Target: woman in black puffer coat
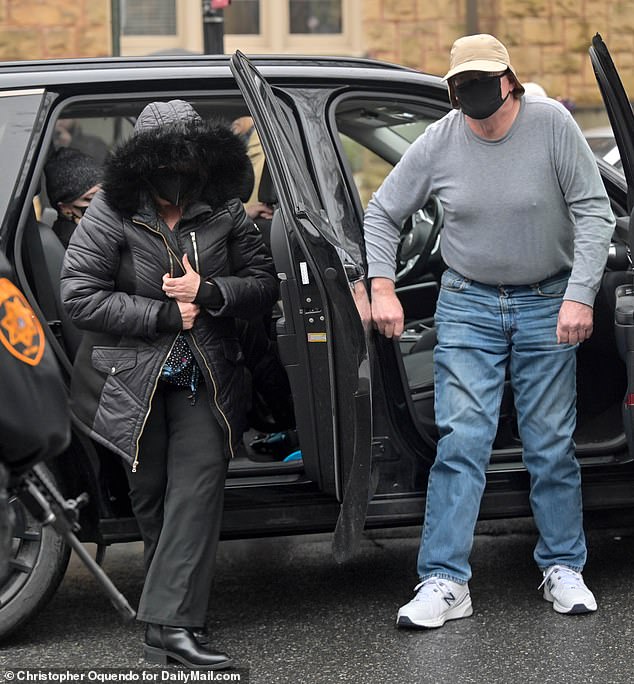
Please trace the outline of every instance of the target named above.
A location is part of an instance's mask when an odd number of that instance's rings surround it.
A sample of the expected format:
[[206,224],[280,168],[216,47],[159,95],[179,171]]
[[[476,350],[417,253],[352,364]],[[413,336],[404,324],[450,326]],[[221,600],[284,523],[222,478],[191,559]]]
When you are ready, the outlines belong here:
[[214,669],[232,664],[226,654],[211,650],[203,632],[221,520],[227,463],[243,433],[246,405],[243,356],[233,319],[259,316],[273,305],[278,293],[274,265],[256,227],[245,213],[239,198],[250,184],[252,170],[243,144],[228,128],[204,124],[189,103],[177,100],[149,104],[138,118],[133,137],[116,150],[105,164],[103,190],[95,196],[70,241],[62,274],[62,299],[73,321],[86,332],[76,358],[71,389],[73,413],[91,436],[127,460],[132,504],[144,540],[146,578],[137,616],[147,624],[144,649],[147,657],[162,663],[171,657],[190,667]]

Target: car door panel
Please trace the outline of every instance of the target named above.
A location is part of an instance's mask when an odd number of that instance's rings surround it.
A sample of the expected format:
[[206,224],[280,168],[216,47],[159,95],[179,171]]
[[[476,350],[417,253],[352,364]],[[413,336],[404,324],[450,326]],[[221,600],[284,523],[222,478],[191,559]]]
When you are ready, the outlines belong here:
[[284,315],[277,323],[277,342],[280,356],[287,372],[293,393],[297,425],[306,475],[321,486],[324,491],[337,495],[332,460],[319,458],[319,453],[331,453],[334,437],[332,420],[314,420],[316,416],[332,416],[331,398],[329,394],[330,382],[322,382],[323,369],[328,367],[327,333],[323,311],[322,296],[312,272],[295,240],[288,235],[281,213],[276,210],[271,227],[271,247],[281,281],[280,289]]
[[619,151],[628,188],[628,212],[634,208],[634,114],[620,78],[606,45],[598,33],[592,39],[592,45],[589,51],[592,64],[605,105]]
[[[238,52],[231,59],[231,68],[256,123],[280,202],[281,219],[276,217],[274,235],[276,264],[286,263],[283,289],[285,316],[292,318],[292,329],[281,326],[281,333],[295,336],[299,365],[305,369],[290,370],[298,420],[300,444],[307,433],[306,423],[311,425],[317,447],[314,454],[306,454],[307,472],[319,473],[319,485],[323,491],[333,494],[342,504],[334,549],[341,560],[354,552],[363,529],[369,493],[371,450],[371,395],[367,346],[364,331],[351,294],[342,260],[347,255],[338,238],[338,227],[330,223],[316,187],[309,175],[296,122],[287,108],[282,107],[269,86],[244,55]],[[282,226],[288,243],[285,248],[279,233]],[[300,388],[302,374],[309,384]],[[291,341],[282,341],[282,349]]]
[[[599,34],[595,34],[589,52],[593,67],[612,127],[623,165],[623,170],[627,183],[627,209],[631,216],[629,223],[629,237],[630,255],[634,244],[634,115],[617,70],[606,45]],[[616,340],[620,355],[625,363],[627,375],[627,386],[622,406],[623,422],[629,448],[630,455],[634,456],[634,287],[630,284],[622,284],[615,289],[615,307],[614,320]]]

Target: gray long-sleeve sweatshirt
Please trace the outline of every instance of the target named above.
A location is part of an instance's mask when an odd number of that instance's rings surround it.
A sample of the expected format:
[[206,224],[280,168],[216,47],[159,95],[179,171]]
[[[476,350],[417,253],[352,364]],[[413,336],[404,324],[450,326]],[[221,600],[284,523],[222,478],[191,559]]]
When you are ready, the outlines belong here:
[[592,153],[571,114],[555,100],[524,95],[516,120],[503,138],[491,142],[474,134],[460,111],[454,110],[432,125],[414,142],[371,199],[366,212],[364,225],[369,277],[386,277],[394,280],[396,251],[403,221],[427,202],[430,194],[435,193],[445,209],[444,226],[441,235],[441,253],[446,264],[467,278],[487,284],[533,284],[567,269],[572,269],[565,299],[592,305],[601,280],[614,227],[614,217]]

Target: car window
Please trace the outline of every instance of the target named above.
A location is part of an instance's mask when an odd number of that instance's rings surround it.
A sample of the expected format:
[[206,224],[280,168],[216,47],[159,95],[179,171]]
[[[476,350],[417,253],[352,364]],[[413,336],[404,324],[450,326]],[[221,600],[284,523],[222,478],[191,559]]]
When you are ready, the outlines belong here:
[[91,157],[100,164],[104,162],[108,151],[120,140],[129,136],[133,129],[133,118],[113,116],[94,117],[90,116],[75,117],[64,115],[57,120],[55,124],[53,141],[56,148],[63,146],[77,149]]
[[368,148],[345,135],[340,133],[341,141],[349,163],[362,205],[365,209],[374,191],[375,192],[394,166]]
[[[197,110],[203,119],[213,122],[222,122],[228,125],[236,118],[249,113],[243,99],[237,95],[228,95],[221,98],[213,98],[172,93],[168,95],[158,94],[140,99],[112,99],[106,102],[97,99],[73,102],[56,112],[52,135],[53,148],[70,147],[77,149],[92,158],[100,165],[104,162],[108,152],[127,139],[132,135],[137,117],[149,102],[158,100],[185,99]],[[44,179],[41,185],[42,191],[39,200],[43,211],[49,206]]]
[[614,148],[615,144],[614,138],[612,136],[608,137],[592,136],[587,135],[586,138],[591,149],[596,155],[602,157],[608,153]]
[[[583,133],[590,147],[596,158],[602,159],[615,168],[622,170],[622,162],[620,158],[620,153],[611,127],[609,123],[606,125],[587,128],[583,128]],[[607,117],[607,113],[600,113],[599,116]],[[581,121],[580,125],[584,124]]]
[[435,113],[414,102],[400,102],[392,100],[361,98],[349,98],[340,102],[336,109],[335,118],[342,149],[346,157],[362,205],[364,209],[373,193],[409,147],[426,129],[429,125],[442,116],[442,112]]
[[1,99],[0,114],[0,158],[2,158],[2,183],[0,183],[0,217],[3,221],[7,211],[9,201],[20,172],[30,138],[34,128],[42,97],[42,93],[17,94],[5,93]]

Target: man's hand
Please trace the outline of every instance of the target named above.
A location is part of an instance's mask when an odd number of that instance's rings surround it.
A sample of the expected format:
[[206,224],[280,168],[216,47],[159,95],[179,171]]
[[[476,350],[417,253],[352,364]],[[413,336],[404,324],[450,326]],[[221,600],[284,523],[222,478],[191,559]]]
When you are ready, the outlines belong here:
[[178,300],[176,300],[178,306],[181,314],[183,330],[188,330],[192,328],[196,318],[200,312],[200,308],[197,304],[189,303]]
[[589,339],[593,331],[593,309],[591,306],[577,302],[568,300],[564,300],[561,306],[558,318],[557,331],[557,342],[562,343],[577,344]]
[[379,332],[389,338],[395,337],[398,338],[402,334],[404,327],[404,316],[402,307],[395,293],[394,282],[387,278],[372,278],[372,301],[371,306],[372,318],[375,326]]
[[174,279],[167,274],[163,276],[163,283],[162,288],[168,297],[176,299],[179,302],[193,302],[198,292],[201,279],[199,274],[194,270],[189,261],[187,255],[183,255],[183,265],[185,269],[185,275]]
[[260,202],[256,202],[256,203],[245,206],[245,210],[247,214],[250,218],[254,220],[258,218],[268,219],[272,219],[273,213],[273,207],[267,204]]

